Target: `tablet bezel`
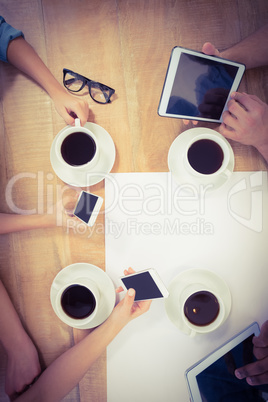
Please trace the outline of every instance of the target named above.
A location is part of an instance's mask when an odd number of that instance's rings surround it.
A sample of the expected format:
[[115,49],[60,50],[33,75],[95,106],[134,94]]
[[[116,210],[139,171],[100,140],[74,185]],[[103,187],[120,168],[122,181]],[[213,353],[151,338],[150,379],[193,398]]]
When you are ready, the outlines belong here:
[[[225,110],[227,110],[227,104],[230,98],[231,93],[237,90],[243,76],[245,69],[245,65],[237,62],[214,56],[210,56],[203,53],[177,46],[173,48],[171,54],[167,71],[165,79],[159,104],[158,111],[159,116],[166,117],[176,118],[188,120],[207,121],[207,122],[220,123],[222,122],[222,115]],[[239,68],[238,69],[231,88],[224,107],[221,115],[219,119],[206,118],[198,116],[193,116],[174,114],[167,113],[167,109],[177,70],[179,64],[180,58],[182,53],[193,55],[205,59],[216,61],[220,63],[234,66]]]
[[229,340],[224,344],[185,371],[185,376],[191,401],[198,402],[202,402],[202,400],[197,381],[197,375],[207,368],[217,360],[242,342],[247,338],[252,335],[258,336],[260,332],[259,324],[256,321]]

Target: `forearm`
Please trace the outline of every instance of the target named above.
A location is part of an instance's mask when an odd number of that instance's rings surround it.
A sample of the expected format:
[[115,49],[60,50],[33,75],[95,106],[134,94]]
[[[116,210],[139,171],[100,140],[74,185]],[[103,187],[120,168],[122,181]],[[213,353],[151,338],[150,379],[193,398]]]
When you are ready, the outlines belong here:
[[[138,317],[148,311],[150,307],[151,301],[134,302],[135,297],[135,293],[134,289],[129,289],[124,299],[120,301],[114,309],[112,313],[104,323],[87,336],[80,342],[67,351],[51,364],[32,387],[24,394],[17,399],[18,402],[58,402],[80,381],[94,362],[105,350],[109,344],[124,327],[131,320]],[[135,272],[130,267],[129,269],[124,271],[127,275]]]
[[22,37],[18,37],[10,42],[7,51],[7,60],[16,67],[36,81],[41,87],[45,89],[53,101],[56,109],[68,125],[69,124],[73,126],[75,114],[81,120],[81,124],[84,125],[87,121],[89,111],[87,102],[77,99],[68,93],[63,86],[62,87],[34,50]]
[[20,320],[15,309],[3,284],[0,279],[0,304],[1,308],[0,321],[0,340],[4,347],[7,353],[9,353],[15,348],[22,345],[22,341],[24,337],[25,333]]
[[247,69],[264,66],[268,65],[268,47],[267,43],[268,31],[268,24],[263,27],[257,31],[240,42],[229,48],[221,52],[220,51],[220,56],[227,59],[234,60],[241,63],[245,64]]
[[31,46],[28,42],[21,37],[18,37],[10,42],[7,52],[7,58],[9,62],[36,81],[39,85],[43,87],[52,98],[58,95],[57,93],[65,92],[64,88],[62,87]]
[[97,328],[81,341],[62,355],[49,366],[34,385],[23,395],[16,400],[19,402],[38,402],[42,401],[57,402],[61,400],[64,396],[70,392],[83,377],[91,366],[101,355],[109,344],[120,331],[123,325],[115,324],[110,316],[107,321]]
[[53,219],[50,219],[50,216],[42,215],[26,215],[8,214],[0,213],[0,234],[29,230],[42,228],[55,226]]

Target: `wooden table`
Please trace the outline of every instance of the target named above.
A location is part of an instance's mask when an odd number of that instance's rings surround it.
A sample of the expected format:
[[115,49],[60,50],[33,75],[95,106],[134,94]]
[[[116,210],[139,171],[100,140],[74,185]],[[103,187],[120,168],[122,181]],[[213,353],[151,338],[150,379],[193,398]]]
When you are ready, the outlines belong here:
[[[61,83],[63,67],[68,68],[115,88],[116,94],[112,104],[100,105],[92,101],[89,95],[83,95],[90,105],[90,120],[102,126],[111,134],[116,147],[116,160],[111,172],[168,172],[167,157],[169,147],[178,134],[187,129],[181,120],[162,118],[156,114],[171,49],[177,45],[200,50],[204,42],[211,41],[220,49],[231,46],[266,23],[268,19],[268,6],[266,0],[240,0],[236,1],[204,0],[195,1],[183,0],[82,0],[78,2],[54,0],[0,0],[0,13],[10,24],[24,32],[25,36]],[[34,340],[40,353],[41,364],[44,369],[66,350],[84,337],[89,332],[70,328],[59,320],[52,310],[49,298],[50,286],[56,274],[67,265],[77,262],[89,262],[105,270],[105,232],[88,232],[84,234],[66,233],[66,229],[59,227],[54,229],[30,231],[1,236],[0,274],[26,329]],[[33,82],[10,65],[1,63],[0,70],[1,103],[0,128],[0,174],[2,191],[0,195],[1,212],[11,212],[5,196],[5,191],[13,178],[12,197],[15,206],[25,210],[47,208],[48,203],[56,200],[56,190],[64,187],[64,183],[56,176],[51,166],[49,156],[50,147],[54,137],[65,125],[47,94]],[[79,385],[63,401],[106,401],[106,357],[105,353],[88,372]],[[255,148],[232,142],[235,155],[235,171],[267,170],[267,166]],[[264,101],[268,102],[267,84],[268,68],[260,68],[246,73],[239,90],[258,95]],[[0,347],[0,402],[8,401],[4,391],[5,353]],[[91,188],[94,193],[104,196],[104,181]],[[104,224],[103,214],[97,219]]]

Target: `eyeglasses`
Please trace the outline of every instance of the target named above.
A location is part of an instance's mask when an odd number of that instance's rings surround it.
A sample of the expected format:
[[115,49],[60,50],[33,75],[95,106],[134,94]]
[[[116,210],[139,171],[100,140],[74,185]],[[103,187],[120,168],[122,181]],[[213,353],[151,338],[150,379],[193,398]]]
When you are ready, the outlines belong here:
[[74,92],[79,92],[87,85],[89,90],[89,94],[94,101],[98,103],[105,104],[111,102],[110,98],[115,92],[115,90],[103,84],[96,82],[85,77],[79,74],[67,69],[63,69],[63,84],[69,91]]

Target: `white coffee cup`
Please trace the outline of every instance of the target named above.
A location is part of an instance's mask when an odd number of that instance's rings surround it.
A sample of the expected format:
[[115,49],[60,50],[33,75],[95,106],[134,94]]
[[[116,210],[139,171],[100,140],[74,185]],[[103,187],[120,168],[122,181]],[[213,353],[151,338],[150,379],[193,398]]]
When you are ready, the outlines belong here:
[[100,293],[96,283],[88,278],[81,277],[69,281],[63,285],[57,284],[57,281],[54,282],[54,287],[57,291],[54,306],[54,310],[57,315],[63,322],[72,327],[81,328],[92,322],[98,313],[100,301]]
[[218,187],[228,180],[232,173],[234,168],[233,159],[234,161],[233,151],[228,141],[220,134],[214,130],[201,128],[191,129],[193,134],[185,147],[183,165],[189,176],[191,176],[195,182],[205,184],[211,184]]
[[[226,319],[225,314],[225,307],[221,298],[218,293],[202,284],[189,284],[182,292],[180,296],[180,304],[181,308],[180,313],[185,326],[188,330],[188,334],[193,337],[197,334],[205,334],[213,331],[220,327]],[[200,320],[200,314],[201,316],[201,321],[204,317],[204,313],[206,316],[204,321],[207,323],[200,325],[196,323]],[[206,311],[206,304],[211,302],[210,307],[208,311]],[[189,313],[189,309],[194,305],[198,306]],[[195,316],[196,314],[196,318],[192,319]],[[187,310],[189,314],[187,315]]]
[[[75,126],[68,126],[59,133],[55,145],[55,150],[56,156],[60,164],[64,167],[70,169],[70,167],[78,171],[85,170],[89,170],[95,167],[99,159],[99,147],[95,135],[87,128],[81,126],[80,119],[76,118],[75,121]],[[83,142],[79,144],[77,144],[78,135]],[[64,150],[66,147],[69,154],[64,154]],[[75,140],[76,141],[75,148],[73,145]]]

